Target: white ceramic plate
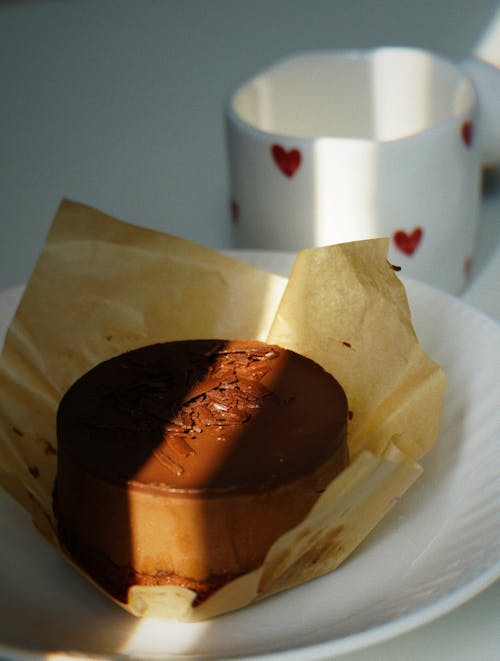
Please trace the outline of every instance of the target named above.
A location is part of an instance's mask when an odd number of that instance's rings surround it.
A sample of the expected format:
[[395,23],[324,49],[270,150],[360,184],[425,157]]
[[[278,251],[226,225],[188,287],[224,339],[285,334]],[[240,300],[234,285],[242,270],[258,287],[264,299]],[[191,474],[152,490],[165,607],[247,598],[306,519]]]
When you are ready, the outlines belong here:
[[[468,600],[500,577],[500,510],[499,459],[500,421],[500,326],[452,297],[412,281],[406,282],[416,330],[424,347],[446,370],[448,382],[438,446],[424,459],[425,474],[350,558],[336,572],[248,608],[206,623],[190,624],[133,618],[102,596],[60,559],[35,531],[27,515],[3,493],[0,498],[0,657],[18,660],[49,658],[58,651],[87,655],[172,659],[241,658],[329,658],[385,640],[435,619]],[[286,275],[292,263],[287,254],[237,253],[241,258]],[[0,341],[12,316],[22,288],[0,292]]]

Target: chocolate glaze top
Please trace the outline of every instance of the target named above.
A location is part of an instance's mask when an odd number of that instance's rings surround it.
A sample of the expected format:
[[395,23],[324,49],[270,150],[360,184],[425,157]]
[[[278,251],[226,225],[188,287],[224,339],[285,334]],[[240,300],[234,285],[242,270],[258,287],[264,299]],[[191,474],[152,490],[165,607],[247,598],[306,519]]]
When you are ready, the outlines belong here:
[[121,355],[97,365],[74,383],[61,400],[57,416],[58,453],[65,453],[84,469],[112,483],[167,489],[180,494],[219,493],[230,491],[256,491],[289,482],[319,467],[346,443],[347,400],[344,392],[336,380],[316,363],[292,351],[256,341],[190,340],[151,345]]

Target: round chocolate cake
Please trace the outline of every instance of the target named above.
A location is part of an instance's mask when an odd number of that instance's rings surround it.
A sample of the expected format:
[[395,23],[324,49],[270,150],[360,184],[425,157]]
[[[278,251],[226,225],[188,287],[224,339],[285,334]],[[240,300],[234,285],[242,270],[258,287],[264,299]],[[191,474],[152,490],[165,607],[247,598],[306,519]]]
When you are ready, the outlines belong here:
[[294,352],[256,341],[192,340],[150,345],[105,361],[85,374],[70,387],[60,402],[57,418],[58,468],[54,497],[60,540],[77,563],[118,600],[126,601],[128,588],[135,584],[178,584],[195,590],[200,601],[230,579],[259,567],[274,541],[304,518],[326,486],[347,464],[347,399],[339,383],[315,362]]

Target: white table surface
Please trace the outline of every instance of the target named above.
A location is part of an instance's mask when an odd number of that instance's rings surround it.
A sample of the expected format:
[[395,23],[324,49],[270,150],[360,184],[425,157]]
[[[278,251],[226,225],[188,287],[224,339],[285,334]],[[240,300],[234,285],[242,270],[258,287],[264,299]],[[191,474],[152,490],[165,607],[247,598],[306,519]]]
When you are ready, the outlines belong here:
[[[86,1],[53,2],[0,2],[0,289],[27,281],[59,200],[64,196],[88,203],[122,219],[177,234],[215,248],[230,248],[222,109],[224,97],[235,84],[286,53],[310,49],[365,47],[380,45],[408,45],[426,48],[460,61],[472,51],[497,4],[495,0],[377,0],[275,0],[248,2],[242,0]],[[452,659],[459,661],[500,659],[500,585],[495,585],[445,617],[390,641],[343,657],[351,661]],[[488,175],[473,278],[462,299],[500,321],[500,173]]]

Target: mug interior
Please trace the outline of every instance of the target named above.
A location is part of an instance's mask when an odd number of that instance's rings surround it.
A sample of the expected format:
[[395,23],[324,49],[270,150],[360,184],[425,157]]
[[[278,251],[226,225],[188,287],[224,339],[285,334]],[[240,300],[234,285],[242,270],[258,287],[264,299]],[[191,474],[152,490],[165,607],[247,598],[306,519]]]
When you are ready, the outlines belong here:
[[309,138],[328,137],[390,141],[418,133],[453,117],[468,116],[475,106],[475,94],[472,84],[459,68],[447,61],[424,51],[402,48],[385,48],[365,52],[361,51],[341,53],[314,53],[296,56],[279,63],[251,80],[237,91],[231,100],[231,110],[242,120],[251,126],[267,133]]

